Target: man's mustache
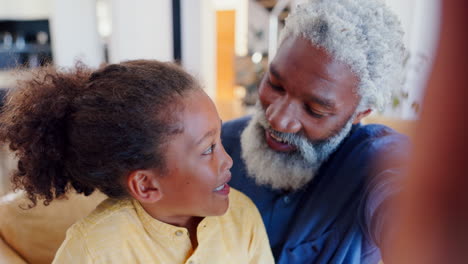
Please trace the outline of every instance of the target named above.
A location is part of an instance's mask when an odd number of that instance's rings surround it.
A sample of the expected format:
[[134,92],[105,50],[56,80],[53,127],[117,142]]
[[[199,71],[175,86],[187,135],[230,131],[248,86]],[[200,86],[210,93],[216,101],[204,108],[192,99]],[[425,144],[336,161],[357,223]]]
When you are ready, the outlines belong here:
[[267,120],[266,117],[265,112],[261,107],[258,111],[259,116],[260,114],[259,122],[260,124],[263,128],[264,129],[268,131],[276,137],[281,138],[281,139],[289,144],[297,147],[305,144],[308,145],[314,145],[323,143],[323,142],[327,140],[312,141],[305,136],[304,132],[302,131],[296,133],[292,133],[282,132],[274,130]]

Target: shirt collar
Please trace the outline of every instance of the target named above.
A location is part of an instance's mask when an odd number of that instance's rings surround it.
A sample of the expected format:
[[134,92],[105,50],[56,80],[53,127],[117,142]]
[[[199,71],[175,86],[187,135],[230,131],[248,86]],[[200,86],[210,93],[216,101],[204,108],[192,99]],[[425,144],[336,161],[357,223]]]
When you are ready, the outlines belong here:
[[[136,210],[137,215],[147,232],[152,236],[156,235],[159,240],[162,237],[166,237],[172,240],[180,239],[180,237],[188,237],[188,230],[184,227],[180,227],[165,223],[156,219],[149,215],[137,200],[133,199],[132,200],[133,205]],[[215,217],[205,217],[199,224],[197,230],[199,231],[201,227],[213,227],[217,222]]]

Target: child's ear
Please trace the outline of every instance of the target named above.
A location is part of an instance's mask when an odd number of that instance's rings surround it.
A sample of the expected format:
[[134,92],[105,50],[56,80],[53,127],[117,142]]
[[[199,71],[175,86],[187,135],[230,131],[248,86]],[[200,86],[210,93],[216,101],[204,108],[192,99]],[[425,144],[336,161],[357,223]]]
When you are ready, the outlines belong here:
[[141,202],[146,203],[154,203],[158,201],[162,198],[163,194],[158,179],[158,175],[155,171],[151,170],[137,170],[132,172],[129,176],[127,180],[127,186],[130,193],[132,197]]

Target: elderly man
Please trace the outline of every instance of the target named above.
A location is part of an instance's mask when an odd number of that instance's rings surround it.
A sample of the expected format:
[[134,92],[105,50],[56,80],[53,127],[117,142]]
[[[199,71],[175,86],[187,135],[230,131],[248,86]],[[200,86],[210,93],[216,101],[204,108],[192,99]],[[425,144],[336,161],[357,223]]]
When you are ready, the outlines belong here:
[[[391,95],[391,90],[401,84],[403,60],[405,56],[401,27],[395,15],[379,0],[315,0],[299,6],[288,19],[280,37],[280,48],[259,86],[259,101],[254,115],[229,122],[223,126],[222,139],[226,149],[234,160],[232,186],[241,190],[253,200],[261,212],[277,263],[377,263],[381,257],[380,249],[389,239],[388,217],[389,213],[388,202],[398,189],[397,183],[401,170],[397,162],[391,162],[405,152],[406,138],[387,127],[376,125],[361,125],[360,121],[374,109],[382,108]],[[374,166],[377,156],[384,158],[386,166]]]

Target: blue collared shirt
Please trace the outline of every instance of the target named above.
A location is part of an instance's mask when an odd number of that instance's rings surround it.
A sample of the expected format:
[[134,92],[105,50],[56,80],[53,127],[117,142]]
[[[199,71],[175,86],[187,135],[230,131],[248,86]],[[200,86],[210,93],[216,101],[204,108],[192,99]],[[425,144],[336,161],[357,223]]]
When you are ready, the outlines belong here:
[[[389,166],[375,170],[373,164],[376,157],[390,158],[406,152],[407,138],[384,126],[378,125],[354,125],[349,135],[319,170],[312,181],[299,191],[288,193],[265,186],[256,185],[253,179],[248,176],[241,154],[240,135],[250,120],[249,116],[223,124],[222,141],[226,150],[233,159],[234,164],[231,170],[233,176],[230,185],[242,191],[253,200],[262,215],[276,262],[280,264],[293,263],[377,263],[380,259],[380,253],[377,245],[380,241],[382,224],[387,215],[379,209],[398,189],[397,180],[401,174],[401,169],[390,162],[386,162]],[[284,177],[288,177],[286,171]]]

